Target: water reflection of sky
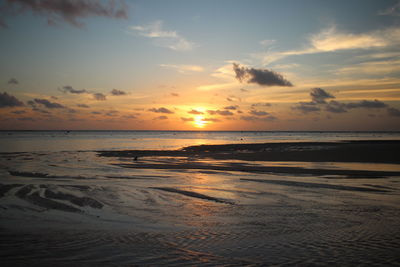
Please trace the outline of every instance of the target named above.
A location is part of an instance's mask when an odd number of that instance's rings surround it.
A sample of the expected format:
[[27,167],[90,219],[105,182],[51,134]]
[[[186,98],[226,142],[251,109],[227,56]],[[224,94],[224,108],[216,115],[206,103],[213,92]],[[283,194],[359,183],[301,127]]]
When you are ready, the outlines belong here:
[[400,140],[400,133],[396,132],[173,132],[151,131],[75,131],[69,132],[65,131],[0,131],[0,152],[21,152],[44,151],[66,151],[89,150],[113,150],[136,149],[154,149],[158,150],[177,149],[188,146],[206,144],[249,143],[280,142],[311,141],[366,140]]

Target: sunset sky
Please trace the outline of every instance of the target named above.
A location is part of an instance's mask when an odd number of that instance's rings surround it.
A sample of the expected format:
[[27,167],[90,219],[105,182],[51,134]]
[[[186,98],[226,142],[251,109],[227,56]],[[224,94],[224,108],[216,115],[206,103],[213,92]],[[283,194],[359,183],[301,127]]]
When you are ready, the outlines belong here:
[[400,130],[400,2],[396,0],[355,0],[337,1],[303,0],[248,0],[201,0],[92,1],[86,0],[1,0],[0,8],[0,129],[53,129],[178,130]]

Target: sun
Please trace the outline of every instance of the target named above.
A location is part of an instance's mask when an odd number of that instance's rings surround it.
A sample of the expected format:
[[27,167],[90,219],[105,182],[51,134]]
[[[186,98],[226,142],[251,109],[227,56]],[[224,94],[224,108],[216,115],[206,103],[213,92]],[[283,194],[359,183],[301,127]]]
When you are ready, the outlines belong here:
[[208,122],[206,121],[204,121],[204,116],[200,115],[196,115],[194,118],[194,119],[193,123],[196,128],[204,128]]

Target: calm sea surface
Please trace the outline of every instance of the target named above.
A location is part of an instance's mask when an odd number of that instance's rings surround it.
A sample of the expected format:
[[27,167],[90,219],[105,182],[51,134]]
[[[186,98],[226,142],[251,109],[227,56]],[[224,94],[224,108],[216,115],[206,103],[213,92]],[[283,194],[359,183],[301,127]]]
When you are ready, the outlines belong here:
[[154,149],[158,150],[173,149],[177,149],[188,146],[204,144],[252,143],[277,142],[314,141],[368,140],[400,140],[400,132],[282,132],[278,131],[256,132],[218,131],[219,132],[199,131],[0,131],[0,152],[22,152],[55,151],[82,151],[105,150],[142,149]]

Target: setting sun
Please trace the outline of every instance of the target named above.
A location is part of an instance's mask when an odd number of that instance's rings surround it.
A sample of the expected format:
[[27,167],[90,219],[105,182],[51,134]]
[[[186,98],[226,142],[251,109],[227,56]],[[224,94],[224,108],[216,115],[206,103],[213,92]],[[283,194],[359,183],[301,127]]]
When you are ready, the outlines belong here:
[[206,121],[204,121],[204,116],[202,115],[198,115],[194,117],[194,119],[193,123],[196,128],[204,128],[208,122]]

